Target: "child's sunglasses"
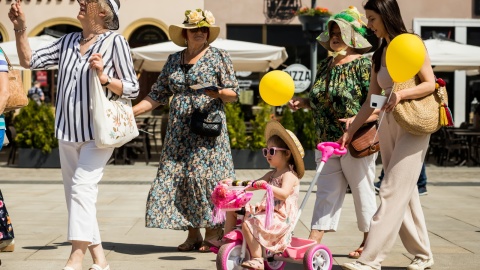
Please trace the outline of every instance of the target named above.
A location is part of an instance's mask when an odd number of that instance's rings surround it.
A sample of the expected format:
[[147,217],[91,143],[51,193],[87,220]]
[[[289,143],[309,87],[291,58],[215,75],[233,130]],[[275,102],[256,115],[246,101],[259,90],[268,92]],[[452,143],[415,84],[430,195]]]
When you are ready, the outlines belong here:
[[276,151],[286,151],[290,149],[281,148],[277,147],[271,147],[269,148],[263,148],[262,151],[264,156],[267,157],[268,154],[272,156],[275,155]]

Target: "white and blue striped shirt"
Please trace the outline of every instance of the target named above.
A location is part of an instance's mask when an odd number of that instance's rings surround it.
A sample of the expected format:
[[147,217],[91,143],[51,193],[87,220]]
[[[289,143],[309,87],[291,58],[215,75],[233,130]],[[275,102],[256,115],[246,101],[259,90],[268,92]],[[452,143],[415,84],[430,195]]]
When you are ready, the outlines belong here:
[[[52,44],[32,52],[32,58],[30,64],[30,69],[44,69],[58,65],[58,78],[56,100],[55,135],[58,139],[73,142],[82,142],[94,139],[93,121],[92,117],[90,89],[90,82],[93,78],[92,75],[95,70],[90,69],[88,60],[93,53],[99,52],[106,37],[110,35],[116,35],[110,46],[102,57],[105,66],[104,73],[123,82],[123,98],[134,99],[139,95],[139,85],[133,65],[129,46],[125,37],[110,31],[98,36],[97,41],[93,43],[82,57],[79,43],[81,32],[67,34]],[[108,98],[115,97],[114,93],[108,90],[106,94]]]

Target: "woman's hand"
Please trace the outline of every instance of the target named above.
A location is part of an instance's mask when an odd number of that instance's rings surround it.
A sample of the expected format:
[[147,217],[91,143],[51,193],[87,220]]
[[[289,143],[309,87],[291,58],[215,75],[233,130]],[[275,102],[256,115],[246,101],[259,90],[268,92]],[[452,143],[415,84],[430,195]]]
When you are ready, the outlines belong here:
[[288,107],[293,110],[295,111],[302,108],[306,108],[307,106],[308,99],[304,98],[293,97],[288,103]]
[[8,14],[9,18],[13,24],[14,25],[14,29],[19,30],[21,30],[25,28],[26,22],[26,18],[21,6],[21,0],[17,0],[13,3],[12,3]]
[[402,100],[401,96],[399,92],[395,92],[393,93],[392,93],[389,100],[385,104],[381,109],[387,112],[392,112],[396,105]]
[[349,130],[348,129],[353,121],[355,120],[355,116],[349,118],[345,118],[337,119],[341,122],[345,123],[346,127],[345,130]]
[[104,64],[103,61],[101,54],[97,53],[93,53],[89,60],[90,66],[91,69],[95,69],[99,78],[103,75]]
[[209,96],[210,98],[215,99],[220,98],[221,96],[220,90],[221,91],[224,89],[219,89],[217,90],[205,90],[205,94]]
[[336,142],[341,145],[341,148],[339,149],[345,149],[343,148],[348,147],[348,145],[350,142],[352,138],[352,137],[348,131],[346,132],[342,135],[342,137]]

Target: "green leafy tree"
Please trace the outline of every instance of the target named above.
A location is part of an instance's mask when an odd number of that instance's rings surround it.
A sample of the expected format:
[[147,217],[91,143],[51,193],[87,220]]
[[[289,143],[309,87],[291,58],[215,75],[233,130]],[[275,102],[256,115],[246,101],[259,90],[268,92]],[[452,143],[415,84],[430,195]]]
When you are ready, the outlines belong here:
[[34,101],[30,101],[28,105],[21,109],[18,115],[13,120],[15,129],[17,133],[16,140],[19,148],[31,148],[40,149],[45,153],[50,153],[52,149],[58,147],[58,141],[55,137],[54,132],[54,128],[55,120],[52,106],[41,104],[43,105],[39,105]]
[[234,103],[227,103],[225,106],[226,119],[228,132],[229,134],[230,144],[232,149],[243,149],[247,148],[246,126],[244,121],[244,117],[239,102]]
[[248,147],[252,150],[257,150],[266,147],[266,143],[265,141],[264,134],[267,122],[272,119],[272,106],[269,105],[262,101],[258,105],[261,109],[256,115],[254,120],[251,121],[253,128],[253,134],[251,142]]

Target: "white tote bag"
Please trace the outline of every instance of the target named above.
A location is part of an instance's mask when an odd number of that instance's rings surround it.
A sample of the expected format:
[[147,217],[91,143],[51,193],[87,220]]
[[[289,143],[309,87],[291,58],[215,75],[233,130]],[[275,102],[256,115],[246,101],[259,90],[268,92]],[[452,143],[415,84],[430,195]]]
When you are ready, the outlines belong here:
[[[98,148],[119,147],[130,141],[139,135],[139,133],[134,116],[132,108],[131,100],[120,98],[109,100],[106,96],[106,89],[102,86],[97,74],[94,70],[91,82],[91,95],[92,99],[91,106],[93,117],[94,132],[95,138],[95,143]],[[99,53],[103,55],[105,51],[109,48],[115,34],[111,34],[105,41],[102,48]]]

